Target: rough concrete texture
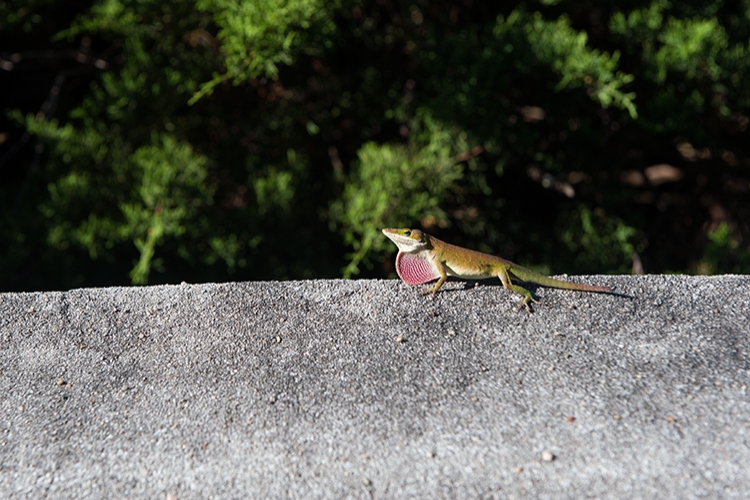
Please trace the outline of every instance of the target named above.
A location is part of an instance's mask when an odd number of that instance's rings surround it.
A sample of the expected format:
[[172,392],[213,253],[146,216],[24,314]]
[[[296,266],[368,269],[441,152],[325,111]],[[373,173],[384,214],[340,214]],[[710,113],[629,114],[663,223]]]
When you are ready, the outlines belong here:
[[620,295],[593,294],[538,288],[534,291],[544,302],[531,314],[513,309],[518,298],[495,283],[479,285],[451,282],[434,298],[396,281],[320,281],[239,283],[72,290],[58,293],[0,294],[0,498],[585,498],[750,497],[750,276],[573,277],[574,281],[613,286]]

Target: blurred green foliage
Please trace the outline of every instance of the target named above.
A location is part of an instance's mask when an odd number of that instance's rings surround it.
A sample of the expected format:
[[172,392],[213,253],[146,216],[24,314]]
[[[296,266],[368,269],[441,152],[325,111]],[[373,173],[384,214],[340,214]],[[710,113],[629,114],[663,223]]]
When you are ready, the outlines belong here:
[[35,290],[134,283],[392,275],[393,246],[379,233],[383,226],[417,226],[455,243],[493,253],[549,273],[750,272],[749,128],[750,0],[707,2],[636,1],[624,4],[571,1],[511,2],[300,0],[198,0],[194,2],[142,0],[46,1],[10,0],[0,5],[0,77],[6,89],[0,123],[0,290]]
[[355,252],[348,257],[349,263],[343,272],[345,279],[359,273],[359,264],[375,251],[380,254],[389,249],[390,241],[382,238],[381,228],[398,226],[405,221],[421,220],[423,226],[448,225],[449,221],[446,214],[440,207],[452,194],[453,185],[462,178],[463,168],[455,156],[468,149],[466,138],[459,130],[449,131],[428,117],[413,120],[407,144],[378,144],[371,142],[364,144],[359,150],[350,175],[342,182],[344,189],[340,199],[333,202],[331,209],[331,220],[338,223],[346,243],[354,248]]
[[229,80],[238,85],[252,78],[262,76],[277,79],[279,75],[278,65],[290,65],[294,63],[296,53],[319,54],[326,46],[325,38],[336,29],[331,17],[335,5],[321,0],[273,0],[261,1],[225,0],[198,0],[197,8],[206,13],[216,25],[218,41],[222,44],[224,72],[215,74],[190,100],[191,104],[212,91],[216,85]]

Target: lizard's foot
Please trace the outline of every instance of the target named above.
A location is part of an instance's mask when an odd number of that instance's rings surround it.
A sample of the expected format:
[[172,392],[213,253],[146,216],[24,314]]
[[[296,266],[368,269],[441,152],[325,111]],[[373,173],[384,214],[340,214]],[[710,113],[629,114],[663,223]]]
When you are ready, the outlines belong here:
[[437,281],[435,285],[431,287],[429,287],[421,291],[421,295],[426,295],[430,294],[434,296],[446,280],[441,278],[441,279]]
[[532,308],[530,302],[536,303],[537,304],[541,304],[542,302],[533,298],[533,296],[529,295],[528,295],[520,302],[519,303],[516,309],[519,310],[524,307],[525,307],[528,312],[529,313],[533,313]]

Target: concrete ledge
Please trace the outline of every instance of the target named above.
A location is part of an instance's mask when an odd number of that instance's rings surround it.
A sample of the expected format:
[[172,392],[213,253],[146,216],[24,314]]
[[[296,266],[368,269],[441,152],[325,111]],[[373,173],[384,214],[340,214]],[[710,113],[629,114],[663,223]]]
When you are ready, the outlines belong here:
[[681,276],[573,277],[573,281],[613,286],[621,295],[589,294],[540,288],[535,293],[544,301],[532,315],[512,309],[518,298],[498,286],[451,283],[435,297],[424,297],[399,281],[327,281],[239,283],[74,290],[56,293],[0,294],[0,498],[261,498],[265,497],[490,498],[520,497],[545,498],[750,497],[750,276],[689,277]]

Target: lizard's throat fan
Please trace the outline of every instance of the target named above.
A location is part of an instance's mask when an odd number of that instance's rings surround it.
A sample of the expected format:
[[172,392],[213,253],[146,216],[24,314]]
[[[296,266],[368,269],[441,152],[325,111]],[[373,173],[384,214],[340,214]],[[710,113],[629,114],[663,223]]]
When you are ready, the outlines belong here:
[[427,283],[440,277],[439,273],[435,267],[428,259],[409,253],[399,252],[396,261],[396,270],[400,278],[406,283],[412,285],[419,285]]

